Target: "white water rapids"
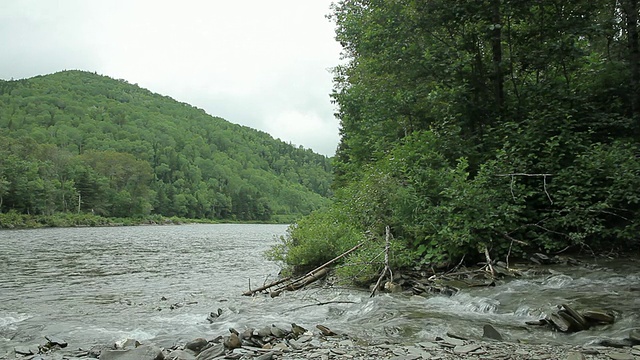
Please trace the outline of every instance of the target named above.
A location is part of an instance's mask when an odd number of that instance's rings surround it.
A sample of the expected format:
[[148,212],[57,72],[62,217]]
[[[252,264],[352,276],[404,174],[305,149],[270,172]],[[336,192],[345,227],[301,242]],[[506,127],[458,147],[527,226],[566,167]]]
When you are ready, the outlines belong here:
[[[44,344],[47,335],[66,340],[74,348],[86,348],[98,344],[108,344],[127,338],[155,342],[166,347],[199,337],[211,338],[228,333],[228,328],[261,327],[272,324],[287,326],[293,322],[310,329],[319,324],[371,341],[388,340],[405,343],[427,341],[450,332],[472,338],[481,337],[483,324],[492,324],[510,341],[583,344],[604,339],[625,338],[631,328],[640,327],[640,263],[638,259],[596,264],[594,268],[560,267],[551,275],[501,282],[496,287],[466,289],[454,296],[415,296],[408,294],[384,294],[370,299],[368,292],[343,288],[300,290],[272,299],[267,296],[246,297],[240,295],[251,285],[256,287],[277,277],[279,266],[264,259],[263,254],[287,230],[285,225],[227,225],[199,225],[45,229],[0,231],[0,358],[18,345]],[[618,316],[616,324],[569,335],[524,325],[525,321],[538,319],[561,303],[568,303],[577,309],[602,309],[615,311]],[[222,315],[213,323],[207,322],[207,314],[222,308]],[[319,306],[314,304],[332,302]]]

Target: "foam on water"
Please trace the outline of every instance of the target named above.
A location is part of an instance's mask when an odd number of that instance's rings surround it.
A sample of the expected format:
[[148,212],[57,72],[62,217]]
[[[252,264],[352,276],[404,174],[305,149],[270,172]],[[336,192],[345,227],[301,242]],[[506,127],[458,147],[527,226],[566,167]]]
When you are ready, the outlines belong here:
[[33,316],[28,314],[23,313],[9,312],[0,312],[0,330],[4,328],[15,328],[14,325],[29,319]]

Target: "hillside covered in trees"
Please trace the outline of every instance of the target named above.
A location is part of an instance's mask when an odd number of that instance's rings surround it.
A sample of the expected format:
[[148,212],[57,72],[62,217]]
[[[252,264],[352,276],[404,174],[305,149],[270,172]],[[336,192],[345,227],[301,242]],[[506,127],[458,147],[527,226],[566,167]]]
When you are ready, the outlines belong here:
[[120,80],[81,71],[64,71],[59,73],[14,81],[0,81],[0,212],[14,211],[21,214],[90,213],[111,217],[139,217],[153,214],[191,218],[248,221],[288,220],[309,213],[327,203],[330,192],[331,172],[329,159],[312,151],[273,139],[270,135],[211,116],[201,110]]
[[339,108],[341,139],[335,162],[335,204],[302,220],[281,245],[273,249],[272,256],[289,264],[319,264],[363,241],[368,246],[352,262],[373,264],[382,247],[386,225],[392,230],[395,266],[485,260],[485,252],[495,259],[503,260],[533,252],[591,251],[617,251],[639,246],[640,212],[640,52],[637,1],[566,1],[550,0],[528,1],[493,0],[485,1],[445,0],[416,1],[344,0],[334,4],[332,17],[347,63],[336,68],[333,97]]

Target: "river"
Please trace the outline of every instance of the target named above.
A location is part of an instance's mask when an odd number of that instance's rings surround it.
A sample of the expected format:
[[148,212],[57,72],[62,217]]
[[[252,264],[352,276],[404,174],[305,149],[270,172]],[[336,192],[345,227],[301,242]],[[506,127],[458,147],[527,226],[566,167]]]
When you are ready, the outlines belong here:
[[[87,348],[96,344],[108,344],[127,338],[134,338],[142,342],[152,341],[166,347],[198,337],[212,338],[227,333],[230,327],[241,329],[275,324],[285,326],[294,322],[310,329],[319,324],[369,340],[378,341],[385,339],[407,343],[430,340],[435,336],[451,332],[473,338],[481,337],[483,323],[493,324],[507,339],[533,342],[587,344],[603,339],[625,338],[631,328],[640,327],[640,263],[637,259],[601,262],[591,267],[556,267],[551,275],[501,281],[496,287],[467,289],[452,297],[440,296],[423,297],[404,294],[384,294],[370,299],[368,292],[345,288],[313,289],[286,293],[275,299],[265,296],[245,297],[240,294],[247,289],[275,279],[279,270],[278,265],[263,258],[263,253],[287,230],[285,225],[216,224],[209,225],[155,226],[88,228],[64,228],[0,231],[0,358],[18,345],[43,344],[47,335],[66,340],[73,348]],[[619,318],[614,325],[568,335],[524,325],[525,321],[538,319],[561,303],[568,303],[577,309],[602,309],[615,311]],[[207,314],[222,308],[222,315],[213,323],[207,322]]]

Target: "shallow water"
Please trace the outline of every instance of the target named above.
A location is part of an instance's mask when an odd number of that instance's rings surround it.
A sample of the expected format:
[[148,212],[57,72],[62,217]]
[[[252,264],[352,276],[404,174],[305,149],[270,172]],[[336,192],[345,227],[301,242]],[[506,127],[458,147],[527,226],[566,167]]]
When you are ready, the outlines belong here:
[[[467,289],[452,297],[439,296],[383,295],[370,298],[368,292],[342,288],[305,290],[288,293],[273,299],[267,296],[245,297],[240,294],[250,286],[256,287],[277,277],[279,267],[261,256],[286,230],[286,225],[197,225],[48,229],[0,231],[0,355],[12,351],[14,346],[43,343],[46,335],[62,338],[75,348],[111,343],[126,338],[157,342],[168,346],[198,337],[213,337],[226,333],[228,328],[262,327],[273,323],[286,326],[293,321],[310,329],[319,324],[372,341],[386,339],[406,343],[430,340],[449,331],[473,338],[481,336],[483,324],[492,323],[509,340],[584,344],[607,338],[625,338],[631,328],[640,327],[639,308],[640,263],[636,260],[598,263],[594,268],[574,267],[556,267],[552,275],[524,278],[499,283],[496,287]],[[569,335],[553,332],[543,328],[525,326],[523,322],[540,318],[562,303],[568,303],[577,309],[594,308],[612,310],[618,314],[618,321],[613,325]],[[222,316],[212,324],[206,320],[208,313],[222,308]],[[332,302],[321,306],[314,304]]]

